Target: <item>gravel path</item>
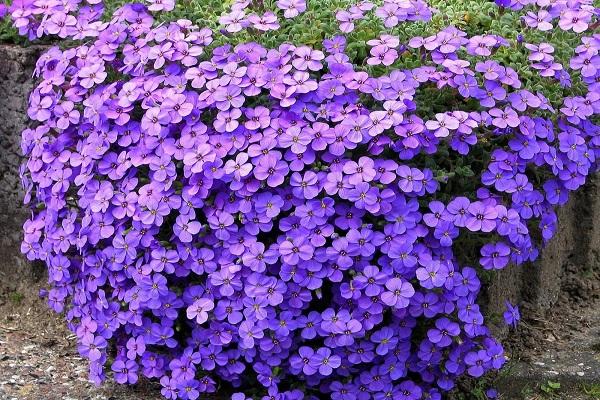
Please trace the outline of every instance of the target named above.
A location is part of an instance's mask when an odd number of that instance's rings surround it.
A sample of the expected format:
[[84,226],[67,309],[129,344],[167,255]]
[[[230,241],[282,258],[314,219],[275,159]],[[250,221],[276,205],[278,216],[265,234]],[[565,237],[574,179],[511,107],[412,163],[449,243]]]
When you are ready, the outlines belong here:
[[[18,291],[7,291],[0,282],[0,320],[0,400],[162,400],[157,385],[143,380],[133,387],[116,384],[109,380],[100,388],[87,381],[87,362],[78,356],[74,335],[66,328],[63,317],[52,313],[37,295],[38,282]],[[600,400],[600,299],[596,298],[571,306],[564,298],[561,312],[550,310],[543,316],[525,321],[514,338],[521,344],[520,349],[510,353],[524,357],[519,360],[513,359],[511,365],[495,384],[502,394],[501,400]],[[549,381],[562,383],[561,389],[548,394],[539,389]],[[586,393],[586,388],[594,388],[596,395]]]
[[[563,298],[558,302],[563,306],[559,310],[549,309],[544,315],[528,316],[513,339],[521,341],[521,348],[513,353],[514,357],[496,383],[504,399],[545,400],[600,400],[600,301],[597,297],[599,293],[595,293],[586,301],[578,302]],[[560,387],[550,388],[548,383],[560,384]]]
[[14,296],[10,299],[0,299],[0,400],[160,400],[156,386],[147,382],[142,382],[132,388],[108,382],[100,388],[87,381],[87,362],[77,355],[75,338],[66,327],[62,317],[52,313],[40,299],[28,297]]

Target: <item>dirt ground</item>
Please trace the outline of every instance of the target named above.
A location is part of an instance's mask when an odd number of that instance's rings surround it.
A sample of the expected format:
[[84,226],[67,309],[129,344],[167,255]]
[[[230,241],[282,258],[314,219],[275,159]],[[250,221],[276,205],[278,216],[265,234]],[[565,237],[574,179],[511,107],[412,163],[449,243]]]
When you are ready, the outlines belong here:
[[[600,400],[600,278],[597,272],[582,276],[580,270],[569,271],[567,266],[560,300],[556,306],[541,313],[528,312],[526,303],[522,309],[523,320],[517,331],[512,333],[504,343],[511,360],[508,367],[490,384],[498,388],[503,400]],[[42,283],[36,283],[18,290],[9,290],[0,281],[0,400],[161,400],[157,385],[144,381],[133,387],[127,387],[109,382],[99,388],[88,382],[86,361],[78,356],[73,335],[66,327],[62,317],[50,312],[43,300],[37,295]],[[482,399],[464,389],[459,399]]]
[[35,289],[6,293],[0,299],[0,400],[155,400],[162,399],[156,386],[144,381],[132,388],[107,382],[103,387],[97,387],[87,381],[87,362],[79,357],[76,348],[74,337],[66,327],[62,317],[50,312],[43,300],[39,299]]
[[572,400],[600,400],[600,273],[596,267],[580,268],[568,264],[564,269],[559,300],[553,307],[537,312],[531,311],[526,305],[522,309],[523,320],[516,331],[512,333],[504,343],[508,354],[511,359],[506,369],[501,372],[495,383],[505,399],[519,399],[536,400],[549,399]]

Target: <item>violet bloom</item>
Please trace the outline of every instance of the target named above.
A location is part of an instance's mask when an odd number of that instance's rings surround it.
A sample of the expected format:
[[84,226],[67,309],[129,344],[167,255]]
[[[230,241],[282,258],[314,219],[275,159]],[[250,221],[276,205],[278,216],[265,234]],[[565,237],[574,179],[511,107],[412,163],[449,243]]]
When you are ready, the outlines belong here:
[[74,109],[74,105],[73,102],[67,101],[57,105],[54,109],[55,115],[59,117],[56,123],[57,128],[61,129],[65,129],[72,125],[76,124],[79,120],[80,114],[78,110]]
[[349,161],[345,163],[343,168],[343,172],[349,176],[348,182],[352,185],[355,185],[361,182],[369,182],[373,180],[376,174],[374,167],[374,161],[370,158],[366,157],[362,157],[357,161],[359,162]]
[[523,20],[527,26],[537,29],[541,31],[547,31],[552,30],[553,26],[551,22],[552,18],[551,14],[547,10],[543,9],[537,12],[537,14],[531,11],[528,12],[523,18]]
[[520,314],[518,305],[513,305],[507,300],[505,302],[506,310],[503,315],[505,323],[515,329],[516,329],[517,325],[520,320]]
[[62,12],[58,11],[53,13],[47,21],[46,24],[46,31],[50,34],[54,34],[62,38],[68,37],[74,30],[77,23],[77,19],[72,15],[66,14]]
[[277,0],[276,4],[278,8],[284,11],[284,17],[289,19],[297,16],[305,11],[307,7],[305,0]]
[[135,360],[137,356],[142,356],[145,352],[146,348],[144,338],[140,336],[134,339],[133,337],[128,340],[126,345],[127,349],[127,359]]
[[107,342],[105,338],[101,336],[95,336],[90,334],[83,337],[82,341],[78,347],[79,352],[84,356],[89,358],[90,361],[97,361],[101,359],[102,353],[107,346]]
[[[222,111],[217,114],[217,117],[213,124],[215,129],[219,132],[223,133],[226,132],[233,132],[238,128],[240,124],[238,119],[240,118],[242,114],[240,110],[236,108],[225,111]],[[239,101],[238,99],[234,101]]]
[[303,176],[296,172],[291,175],[290,181],[290,185],[295,188],[293,190],[294,195],[298,198],[313,199],[319,194],[320,190],[317,174],[311,171],[306,171]]
[[116,359],[112,364],[111,368],[114,373],[114,378],[116,382],[121,383],[135,384],[138,380],[138,376],[137,372],[139,367],[137,363],[133,360],[128,360],[124,361],[120,359]]
[[293,59],[292,64],[295,68],[302,71],[306,70],[317,71],[322,69],[322,64],[320,61],[324,59],[325,57],[321,51],[312,49],[306,46],[303,46],[296,49],[294,55],[297,57]]
[[240,31],[243,29],[246,22],[245,15],[244,11],[240,10],[235,10],[228,14],[224,15],[219,18],[219,23],[226,26],[226,31],[231,33],[235,33]]
[[423,182],[424,176],[423,172],[418,169],[409,167],[404,165],[398,167],[396,172],[399,178],[398,186],[403,192],[407,193],[416,192],[420,192],[423,187]]
[[278,22],[277,17],[273,12],[266,12],[263,16],[259,16],[255,14],[249,15],[247,19],[250,24],[252,24],[252,27],[258,30],[262,31],[277,30],[280,26]]
[[479,377],[484,374],[487,363],[489,363],[490,359],[485,350],[481,350],[477,351],[472,351],[467,354],[464,359],[468,367],[467,370],[470,376],[475,377]]
[[176,219],[175,224],[173,227],[174,234],[184,243],[188,243],[192,242],[194,235],[198,234],[202,228],[202,224],[197,221],[191,221],[185,217],[180,214]]
[[370,51],[371,57],[366,61],[370,65],[379,65],[390,66],[395,62],[398,57],[398,51],[385,45],[374,46]]
[[385,327],[380,330],[376,331],[371,337],[371,341],[378,344],[375,352],[379,355],[385,355],[394,350],[398,342],[398,338],[397,337],[392,329],[388,327]]
[[247,153],[239,153],[234,160],[229,160],[225,163],[224,168],[224,172],[227,174],[231,174],[236,180],[240,180],[250,174],[252,170],[252,164],[248,162],[249,157]]
[[467,50],[470,54],[480,56],[484,56],[486,57],[491,55],[491,49],[498,43],[495,39],[489,35],[479,35],[471,38],[467,46]]
[[445,284],[447,279],[449,275],[449,271],[447,267],[442,263],[438,261],[432,261],[427,266],[416,269],[416,275],[422,287],[424,287],[428,289],[432,289],[436,287],[441,287]]
[[502,242],[499,242],[494,244],[489,243],[485,245],[481,248],[481,253],[482,257],[480,260],[481,265],[486,269],[502,269],[509,263],[511,251],[509,246]]
[[81,79],[80,83],[82,87],[86,88],[90,88],[95,85],[103,82],[107,76],[104,67],[101,63],[97,63],[89,66],[84,67],[79,71],[78,75]]
[[217,89],[213,95],[214,100],[216,101],[216,105],[219,110],[224,111],[228,110],[231,108],[240,108],[244,103],[244,99],[241,88],[237,86],[233,85],[228,85],[228,86]]
[[170,11],[174,9],[175,7],[175,0],[147,0],[151,3],[147,10],[151,11]]
[[451,345],[454,337],[456,337],[460,334],[461,330],[459,324],[451,321],[447,318],[438,318],[435,323],[435,328],[429,329],[427,335],[431,343],[438,345],[440,347],[447,347]]
[[312,348],[305,346],[301,346],[298,351],[298,355],[295,355],[290,358],[290,364],[293,369],[301,371],[308,376],[313,375],[318,372],[319,366],[310,361],[314,358],[315,352]]
[[483,203],[478,201],[470,204],[468,207],[468,215],[466,222],[466,227],[471,231],[476,232],[474,231],[490,232],[496,228],[496,219],[498,215],[497,211],[495,207],[488,206]]
[[264,338],[264,331],[257,326],[251,321],[242,321],[239,327],[239,334],[243,344],[244,348],[250,349],[255,347],[255,341]]
[[341,364],[341,357],[337,355],[332,355],[331,349],[324,347],[317,350],[309,359],[309,363],[313,368],[317,368],[319,373],[324,376],[328,376],[332,374],[333,370],[338,368]]
[[354,18],[353,15],[349,12],[345,10],[338,10],[335,15],[336,19],[339,23],[339,28],[342,33],[349,33],[355,30]]
[[496,108],[490,109],[489,113],[493,118],[492,122],[496,127],[501,128],[512,127],[514,128],[520,125],[520,120],[518,114],[512,108],[508,106],[503,110]]
[[398,387],[399,391],[395,394],[394,398],[400,400],[417,400],[422,398],[423,392],[421,388],[416,384],[412,381],[408,380],[406,381],[402,381]]
[[254,175],[256,179],[266,181],[270,187],[276,187],[282,184],[289,169],[287,164],[285,161],[279,160],[274,156],[269,156],[262,159],[254,169]]
[[311,259],[313,255],[313,247],[306,242],[305,238],[298,237],[283,241],[279,247],[279,251],[282,256],[282,260],[286,263],[290,265],[296,265],[302,260],[306,261]]
[[392,278],[384,285],[388,290],[381,294],[381,299],[384,304],[399,309],[408,307],[409,299],[414,295],[415,291],[411,284],[398,278]]
[[446,137],[450,134],[450,130],[455,130],[459,128],[460,124],[458,120],[453,116],[447,113],[441,114],[439,113],[435,115],[436,121],[431,120],[426,122],[425,126],[430,130],[434,131],[434,135],[441,138]]
[[561,14],[559,21],[559,27],[564,30],[572,30],[576,33],[582,33],[588,29],[588,24],[591,19],[591,13],[583,10],[567,10],[565,13]]
[[197,324],[202,324],[208,320],[208,313],[214,309],[214,304],[212,300],[202,298],[197,300],[191,305],[187,308],[186,312],[187,318],[191,320],[195,320]]

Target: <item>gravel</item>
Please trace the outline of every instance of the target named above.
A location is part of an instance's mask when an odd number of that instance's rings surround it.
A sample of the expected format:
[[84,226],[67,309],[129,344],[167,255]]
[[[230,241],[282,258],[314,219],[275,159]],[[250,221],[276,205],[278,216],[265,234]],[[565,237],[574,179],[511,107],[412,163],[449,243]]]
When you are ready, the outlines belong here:
[[40,299],[20,295],[7,299],[0,298],[0,400],[158,400],[162,398],[159,394],[159,388],[153,383],[142,381],[132,388],[110,382],[98,387],[88,381],[87,362],[77,354],[75,336],[67,329],[61,316],[52,313]]

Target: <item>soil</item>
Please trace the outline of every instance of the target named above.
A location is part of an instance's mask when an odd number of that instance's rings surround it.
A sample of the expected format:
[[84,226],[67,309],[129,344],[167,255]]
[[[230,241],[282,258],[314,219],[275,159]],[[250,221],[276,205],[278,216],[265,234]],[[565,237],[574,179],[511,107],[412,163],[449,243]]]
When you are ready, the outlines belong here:
[[[600,399],[600,273],[596,270],[583,271],[573,265],[564,268],[559,299],[555,306],[542,311],[536,311],[526,303],[521,306],[523,321],[503,342],[510,358],[509,364],[495,379],[491,385],[499,389],[502,400],[587,400]],[[63,316],[51,312],[38,294],[40,282],[15,287],[9,282],[0,280],[0,400],[160,400],[159,389],[155,383],[143,381],[132,387],[115,384],[109,380],[100,388],[87,381],[87,364],[77,353],[74,335],[66,328]],[[477,382],[466,382],[458,399],[482,399],[468,392]],[[550,387],[556,383],[560,383],[560,388]]]
[[[143,381],[131,388],[109,382],[99,388],[88,381],[87,362],[78,355],[74,336],[66,327],[63,317],[50,311],[44,301],[37,296],[36,289],[31,288],[19,291],[9,291],[0,288],[0,400],[162,400],[157,385]],[[39,283],[31,286],[39,287]]]
[[570,264],[564,268],[559,298],[555,306],[533,313],[526,303],[520,312],[524,318],[517,329],[503,342],[510,358],[507,368],[500,373],[495,383],[502,395],[501,399],[558,399],[571,400],[600,399],[600,273],[597,268],[582,269]]

